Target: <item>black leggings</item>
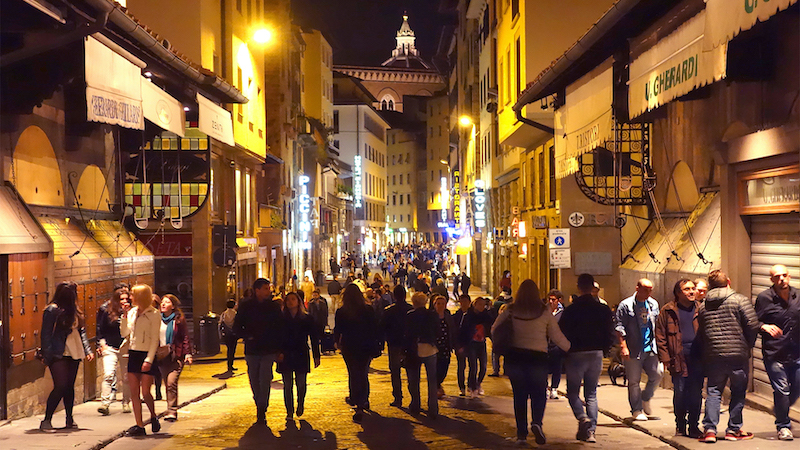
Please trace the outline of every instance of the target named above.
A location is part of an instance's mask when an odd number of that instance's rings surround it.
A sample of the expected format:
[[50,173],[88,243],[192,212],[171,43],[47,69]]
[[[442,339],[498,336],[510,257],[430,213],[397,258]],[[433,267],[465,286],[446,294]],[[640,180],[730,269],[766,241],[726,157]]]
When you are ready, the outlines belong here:
[[63,357],[52,362],[49,366],[53,380],[54,386],[47,400],[46,409],[45,420],[51,420],[54,413],[60,401],[63,399],[64,406],[67,418],[71,418],[73,409],[74,399],[74,385],[81,360],[76,360],[69,357]]

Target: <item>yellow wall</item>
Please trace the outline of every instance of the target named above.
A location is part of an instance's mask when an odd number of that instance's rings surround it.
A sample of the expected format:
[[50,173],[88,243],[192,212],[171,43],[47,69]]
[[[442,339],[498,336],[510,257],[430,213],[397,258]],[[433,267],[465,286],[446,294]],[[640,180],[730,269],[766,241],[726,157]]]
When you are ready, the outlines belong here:
[[317,30],[307,33],[303,33],[303,38],[305,42],[305,49],[302,59],[302,105],[306,115],[320,120],[328,127],[332,126],[333,107],[332,98],[332,49],[322,34]]

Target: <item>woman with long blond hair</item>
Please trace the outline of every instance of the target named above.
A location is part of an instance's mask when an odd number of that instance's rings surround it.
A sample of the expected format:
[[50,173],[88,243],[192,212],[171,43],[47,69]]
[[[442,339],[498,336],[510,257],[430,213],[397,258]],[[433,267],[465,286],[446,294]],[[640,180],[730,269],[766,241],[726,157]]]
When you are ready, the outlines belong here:
[[74,386],[81,359],[92,361],[93,356],[84,327],[84,317],[77,303],[77,285],[72,282],[62,282],[56,287],[51,304],[43,311],[41,343],[43,361],[50,370],[54,386],[47,400],[45,416],[40,425],[40,430],[52,430],[52,418],[58,404],[63,400],[66,417],[66,428],[79,428],[73,419]]
[[126,311],[121,320],[121,334],[128,337],[129,343],[128,381],[130,386],[133,408],[136,424],[128,430],[127,435],[132,436],[142,436],[146,434],[143,421],[142,400],[146,404],[151,415],[152,433],[158,432],[161,427],[158,421],[151,389],[153,378],[157,370],[154,364],[156,355],[159,345],[159,336],[161,323],[160,314],[152,305],[152,289],[147,285],[141,284],[135,286],[131,289],[132,307]]
[[178,380],[185,364],[192,365],[192,343],[188,333],[188,327],[183,313],[180,307],[180,301],[174,294],[167,294],[162,297],[160,305],[161,319],[159,338],[160,349],[159,353],[165,353],[160,355],[157,364],[166,388],[167,408],[167,413],[164,419],[170,422],[177,420],[178,396]]

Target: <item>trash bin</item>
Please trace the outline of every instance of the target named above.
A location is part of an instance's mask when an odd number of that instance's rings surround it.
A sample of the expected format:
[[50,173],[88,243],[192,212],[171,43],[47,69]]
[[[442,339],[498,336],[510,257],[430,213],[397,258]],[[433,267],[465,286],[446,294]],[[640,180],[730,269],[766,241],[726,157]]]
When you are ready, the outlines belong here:
[[321,288],[324,285],[325,281],[325,275],[323,271],[322,270],[318,270],[315,275],[315,284],[317,288]]
[[199,324],[200,328],[199,353],[206,355],[217,355],[220,351],[219,322],[219,317],[213,313],[209,313],[201,318]]

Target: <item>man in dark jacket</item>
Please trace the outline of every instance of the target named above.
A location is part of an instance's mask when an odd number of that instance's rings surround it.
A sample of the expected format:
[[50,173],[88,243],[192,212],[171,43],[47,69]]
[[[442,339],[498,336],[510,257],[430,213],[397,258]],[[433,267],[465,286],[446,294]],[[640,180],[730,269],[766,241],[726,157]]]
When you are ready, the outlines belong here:
[[283,330],[280,305],[273,301],[270,282],[263,278],[258,278],[253,284],[254,296],[241,302],[234,324],[234,332],[244,340],[245,346],[245,358],[248,368],[248,374],[253,395],[257,410],[257,425],[266,425],[266,414],[269,404],[270,389],[273,372],[273,365],[280,351],[283,340]]
[[343,288],[340,283],[338,279],[338,274],[333,274],[333,280],[328,284],[327,289],[328,294],[331,300],[331,307],[334,313],[340,305],[340,295]]
[[396,285],[393,292],[394,303],[385,308],[380,323],[380,329],[388,347],[389,367],[391,378],[393,401],[389,406],[402,407],[402,385],[400,375],[405,341],[404,343],[406,328],[406,315],[413,308],[406,300],[406,289],[401,285]]
[[319,289],[313,289],[312,296],[308,303],[308,314],[312,317],[316,327],[315,331],[319,337],[321,336],[325,327],[328,322],[329,312],[329,307],[326,299],[321,297]]
[[759,320],[777,328],[762,334],[762,349],[765,367],[774,391],[774,411],[776,418],[775,422],[778,432],[778,439],[788,441],[793,439],[789,414],[789,409],[797,400],[800,395],[800,297],[797,289],[789,285],[790,275],[785,265],[773,265],[770,271],[772,286],[758,295],[755,306]]
[[702,440],[707,443],[716,442],[716,430],[719,418],[722,393],[729,379],[731,392],[728,424],[725,436],[725,440],[743,440],[753,438],[752,433],[742,431],[743,420],[742,415],[748,381],[748,360],[759,329],[767,327],[764,331],[770,330],[772,326],[760,324],[752,303],[747,297],[732,290],[727,274],[719,269],[709,273],[708,290],[705,301],[698,310],[699,331],[702,337],[706,377],[708,377],[704,420],[703,418],[704,434]]
[[461,292],[465,295],[469,295],[469,290],[471,286],[471,280],[469,276],[468,276],[466,272],[462,272],[461,279],[460,277],[460,282]]
[[426,294],[430,293],[430,289],[425,279],[424,274],[420,272],[417,277],[413,285],[415,292],[420,292]]
[[701,351],[698,345],[694,345],[698,327],[697,316],[699,304],[695,299],[695,285],[691,280],[684,278],[677,281],[673,290],[674,300],[668,303],[662,308],[656,321],[655,332],[659,360],[671,374],[673,386],[673,405],[676,421],[676,434],[698,439],[703,434],[698,427],[702,402],[703,373]]
[[[581,295],[574,299],[573,303],[564,310],[559,325],[563,333],[572,344],[566,358],[567,395],[574,414],[579,423],[576,439],[588,442],[596,442],[595,432],[597,423],[598,406],[596,392],[599,378],[602,368],[604,353],[608,352],[616,338],[612,313],[608,307],[596,301],[591,294],[594,282],[593,276],[589,274],[580,274],[577,281],[577,287]],[[582,381],[584,386],[585,407],[579,396]]]
[[413,309],[406,314],[406,370],[411,401],[409,411],[413,413],[419,412],[421,405],[420,387],[421,373],[421,365],[425,366],[427,385],[427,403],[428,409],[427,413],[429,418],[436,418],[438,414],[438,401],[437,394],[438,390],[437,375],[437,349],[436,345],[439,322],[437,313],[425,307],[427,303],[427,296],[421,292],[415,292],[411,298]]

